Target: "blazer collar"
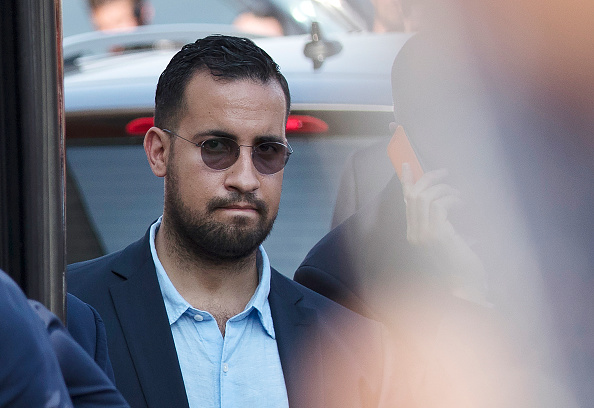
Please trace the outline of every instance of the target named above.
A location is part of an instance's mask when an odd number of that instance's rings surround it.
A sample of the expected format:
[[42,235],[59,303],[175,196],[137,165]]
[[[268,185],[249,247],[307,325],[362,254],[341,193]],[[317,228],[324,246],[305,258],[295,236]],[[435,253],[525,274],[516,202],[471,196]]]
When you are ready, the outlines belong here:
[[112,271],[125,279],[109,287],[118,318],[148,407],[170,406],[188,408],[187,398],[175,347],[149,247],[149,232],[144,237],[124,250],[118,260],[115,261]]
[[304,294],[297,288],[297,284],[272,269],[270,294],[269,299],[276,336],[278,349],[286,385],[290,408],[304,408],[323,407],[321,359],[322,355],[319,334],[319,325],[317,311],[304,305]]

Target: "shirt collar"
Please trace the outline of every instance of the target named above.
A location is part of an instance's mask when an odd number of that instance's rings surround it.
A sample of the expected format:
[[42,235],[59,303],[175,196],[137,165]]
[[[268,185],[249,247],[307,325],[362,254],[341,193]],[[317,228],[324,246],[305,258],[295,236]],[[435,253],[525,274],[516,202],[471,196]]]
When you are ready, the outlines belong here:
[[[275,335],[270,306],[268,300],[270,289],[271,272],[269,259],[262,245],[258,248],[257,264],[259,276],[259,283],[252,297],[246,306],[244,311],[232,318],[234,320],[240,320],[248,316],[255,309],[258,317],[258,318],[267,334],[274,339]],[[150,248],[157,275],[170,325],[174,324],[188,309],[195,310],[179,293],[172,283],[162,265],[158,257],[155,245],[155,237],[162,220],[162,216],[150,227]]]

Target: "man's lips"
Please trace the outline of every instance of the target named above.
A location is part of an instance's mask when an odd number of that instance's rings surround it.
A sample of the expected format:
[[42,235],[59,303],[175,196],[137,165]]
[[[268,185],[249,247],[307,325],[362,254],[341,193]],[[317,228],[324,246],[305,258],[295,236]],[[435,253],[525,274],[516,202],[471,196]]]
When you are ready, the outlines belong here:
[[220,207],[224,209],[235,210],[251,210],[255,211],[257,210],[256,208],[252,206],[248,206],[232,205],[233,206],[228,206]]
[[234,212],[237,214],[242,214],[257,213],[265,217],[267,213],[267,207],[264,201],[258,199],[251,195],[245,195],[235,194],[229,197],[221,197],[212,199],[208,205],[208,210],[211,211],[221,210],[225,211]]
[[230,210],[248,212],[257,212],[259,211],[258,207],[251,204],[229,204],[231,205],[226,205],[219,207],[219,209],[226,210]]

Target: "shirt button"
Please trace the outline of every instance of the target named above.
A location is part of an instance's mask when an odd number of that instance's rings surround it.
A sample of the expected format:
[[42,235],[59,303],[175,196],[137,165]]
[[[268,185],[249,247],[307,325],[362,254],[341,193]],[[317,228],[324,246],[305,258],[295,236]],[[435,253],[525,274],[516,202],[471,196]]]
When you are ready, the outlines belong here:
[[227,363],[224,363],[222,366],[223,372],[228,372],[229,368]]
[[202,315],[198,314],[195,314],[197,315],[193,315],[195,316],[193,317],[195,321],[199,322],[204,320],[204,317]]

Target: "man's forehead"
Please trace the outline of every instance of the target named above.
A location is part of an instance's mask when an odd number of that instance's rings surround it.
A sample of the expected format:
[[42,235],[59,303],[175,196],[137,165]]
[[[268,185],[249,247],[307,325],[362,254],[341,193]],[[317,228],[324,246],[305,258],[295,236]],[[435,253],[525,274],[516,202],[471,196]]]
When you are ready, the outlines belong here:
[[193,77],[186,89],[183,100],[183,105],[180,111],[179,124],[188,127],[188,131],[194,132],[194,136],[198,138],[207,135],[216,135],[227,132],[226,137],[237,138],[243,135],[251,134],[259,140],[268,139],[285,142],[286,110],[285,97],[279,84],[274,81],[264,83],[248,78],[219,78],[203,72]]
[[[269,95],[264,99],[269,102],[274,102],[277,97],[270,97],[275,94],[278,96],[278,107],[283,113],[284,120],[286,121],[287,102],[285,94],[279,81],[273,78],[265,81],[248,77],[235,78],[231,78],[212,75],[209,71],[202,70],[193,74],[191,78],[188,82],[184,90],[184,96],[182,101],[185,109],[191,108],[189,104],[201,103],[218,98],[224,98],[231,101],[238,101],[242,99],[257,99],[265,94]],[[256,103],[252,106],[258,106]]]
[[221,88],[232,87],[235,85],[248,84],[267,89],[273,89],[281,95],[283,100],[283,109],[287,108],[287,96],[279,80],[275,77],[271,77],[265,80],[255,77],[248,76],[236,77],[230,77],[221,75],[217,75],[206,68],[200,68],[193,72],[184,89],[184,102],[187,102],[188,96],[188,89],[194,86],[208,85],[212,89],[216,90],[218,84]]
[[220,85],[221,87],[232,86],[238,84],[248,83],[265,88],[271,87],[278,87],[282,92],[282,88],[280,83],[277,79],[272,77],[265,80],[258,78],[249,76],[233,77],[222,75],[218,75],[206,68],[200,68],[193,72],[185,88],[186,92],[190,84],[195,84],[207,83],[211,85]]

